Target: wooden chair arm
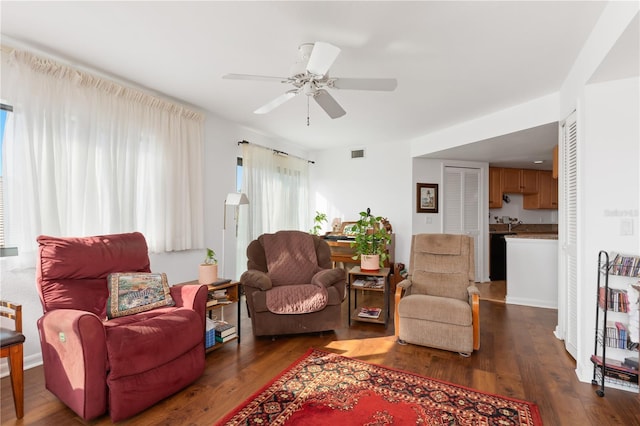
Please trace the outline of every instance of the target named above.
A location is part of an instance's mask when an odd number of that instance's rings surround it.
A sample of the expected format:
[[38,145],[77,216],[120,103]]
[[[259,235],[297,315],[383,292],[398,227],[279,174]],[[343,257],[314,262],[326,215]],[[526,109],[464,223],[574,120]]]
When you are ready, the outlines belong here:
[[404,296],[405,288],[401,286],[397,286],[396,288],[394,302],[394,332],[396,339],[399,335],[399,322],[400,320],[398,306],[402,297]]
[[479,309],[479,294],[472,294],[472,310],[473,332],[473,350],[479,350],[480,346],[480,332]]

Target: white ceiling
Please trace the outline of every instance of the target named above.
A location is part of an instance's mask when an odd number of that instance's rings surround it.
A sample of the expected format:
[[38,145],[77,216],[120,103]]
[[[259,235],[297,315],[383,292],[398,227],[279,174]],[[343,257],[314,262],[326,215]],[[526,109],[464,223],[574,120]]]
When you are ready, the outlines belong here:
[[[65,59],[71,63],[94,69],[206,110],[256,131],[300,145],[308,150],[410,140],[433,131],[558,91],[606,3],[597,1],[465,2],[420,1],[406,2],[270,2],[16,2],[0,1],[2,44],[19,47],[23,44]],[[312,101],[310,107],[310,126],[306,126],[307,98],[302,94],[266,115],[256,115],[251,112],[290,88],[280,83],[222,80],[223,74],[234,73],[286,76],[302,42],[326,41],[343,49],[330,71],[333,77],[395,77],[399,83],[395,92],[331,91],[348,114],[333,121]],[[518,152],[531,158],[538,150],[528,154],[530,142],[522,142],[510,154],[499,148],[471,149],[467,152],[491,161],[520,160]],[[540,126],[541,135],[553,135],[547,126]],[[522,135],[539,141],[539,135]]]
[[[547,170],[551,170],[553,163],[552,153],[554,147],[558,142],[558,121],[548,124],[468,144],[426,155],[425,158],[435,158],[451,160],[461,160],[483,162],[487,162],[496,167],[508,167]],[[535,164],[534,161],[543,161]]]

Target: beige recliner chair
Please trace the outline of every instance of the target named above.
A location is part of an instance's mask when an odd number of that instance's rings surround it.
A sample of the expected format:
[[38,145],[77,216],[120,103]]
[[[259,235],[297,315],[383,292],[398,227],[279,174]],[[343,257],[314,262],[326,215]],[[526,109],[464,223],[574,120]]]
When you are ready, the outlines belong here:
[[479,292],[474,283],[475,270],[474,265],[474,249],[473,238],[463,235],[439,234],[417,234],[412,239],[408,278],[398,283],[395,296],[395,333],[399,343],[409,343],[457,352],[468,357],[474,350],[478,350],[480,345],[479,320]]

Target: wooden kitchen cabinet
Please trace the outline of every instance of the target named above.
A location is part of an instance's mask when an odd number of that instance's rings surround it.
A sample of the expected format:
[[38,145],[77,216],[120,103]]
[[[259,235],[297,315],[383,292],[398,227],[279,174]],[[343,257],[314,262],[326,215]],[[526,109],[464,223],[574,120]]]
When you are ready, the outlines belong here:
[[520,193],[520,181],[521,169],[502,168],[502,188],[503,192],[508,193]]
[[554,179],[551,171],[537,171],[538,183],[538,193],[526,195],[523,198],[523,209],[558,209],[558,183],[557,179]]
[[534,194],[538,192],[538,177],[537,170],[524,169],[502,168],[502,193],[509,193]]
[[503,201],[502,198],[503,193],[502,184],[502,168],[489,167],[489,208],[502,208]]

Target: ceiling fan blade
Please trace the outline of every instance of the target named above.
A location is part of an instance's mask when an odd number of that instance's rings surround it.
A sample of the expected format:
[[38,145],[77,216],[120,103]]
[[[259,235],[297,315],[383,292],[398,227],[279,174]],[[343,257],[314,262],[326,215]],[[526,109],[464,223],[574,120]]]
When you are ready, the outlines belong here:
[[397,85],[397,80],[392,78],[336,78],[330,86],[337,89],[360,90],[383,91],[392,91],[396,89]]
[[297,95],[298,91],[294,90],[285,93],[279,96],[268,103],[259,108],[254,111],[255,114],[265,114],[271,111]]
[[341,51],[341,49],[328,43],[322,42],[315,42],[311,55],[307,64],[307,70],[310,74],[318,76],[324,76],[328,71]]
[[323,110],[333,119],[338,118],[346,114],[346,112],[337,102],[327,91],[323,89],[319,89],[313,96],[314,99]]
[[279,82],[286,83],[290,80],[288,78],[284,77],[263,76],[259,75],[237,74],[227,74],[222,77],[223,79],[242,80],[266,81],[273,82]]

